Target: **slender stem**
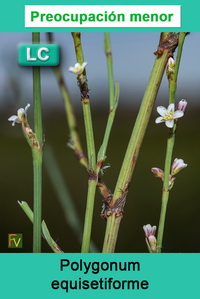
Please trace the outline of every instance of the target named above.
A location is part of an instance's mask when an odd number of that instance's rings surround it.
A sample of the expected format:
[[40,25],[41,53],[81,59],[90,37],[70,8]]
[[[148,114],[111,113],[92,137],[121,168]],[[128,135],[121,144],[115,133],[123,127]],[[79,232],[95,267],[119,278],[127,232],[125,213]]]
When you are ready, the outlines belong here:
[[169,196],[170,189],[169,188],[170,172],[172,159],[173,149],[175,141],[175,136],[176,124],[173,129],[171,131],[167,141],[167,146],[165,162],[164,174],[164,178],[162,196],[162,200],[160,217],[158,230],[157,245],[157,252],[161,252],[162,248],[162,244],[166,215],[167,207]]
[[97,174],[99,174],[99,171],[102,165],[106,158],[106,153],[109,140],[111,131],[115,117],[116,112],[118,104],[119,96],[119,85],[120,84],[116,83],[116,90],[115,101],[112,105],[111,109],[110,109],[106,127],[102,144],[99,150],[97,157]]
[[92,122],[91,112],[89,103],[83,105],[83,110],[85,126],[86,136],[87,143],[88,157],[88,163],[89,163],[88,167],[89,171],[95,172],[96,168],[96,157],[94,141],[93,129]]
[[[77,123],[75,113],[71,101],[68,89],[63,77],[61,70],[59,66],[55,66],[57,67],[53,67],[53,70],[58,83],[58,85],[64,101],[65,108],[67,119],[70,135],[70,140],[69,145],[72,149],[73,150],[75,155],[79,161],[81,165],[82,165],[87,168],[88,166],[87,160],[85,156],[82,148],[80,139],[77,128]],[[48,42],[53,43],[53,38],[52,33],[47,33]]]
[[107,32],[104,33],[105,40],[104,44],[106,57],[107,57],[107,63],[108,73],[109,91],[110,106],[111,108],[114,104],[115,100],[114,83],[113,69],[112,54],[110,42],[110,34]]
[[97,182],[94,180],[90,180],[88,183],[88,190],[86,208],[85,215],[84,228],[83,233],[83,237],[81,251],[82,253],[86,253],[89,252],[90,247],[90,243],[92,226],[92,222],[94,206],[94,202],[96,190],[96,186]]
[[[129,184],[131,179],[132,175],[137,159],[139,152],[144,136],[152,110],[162,78],[167,61],[168,57],[168,51],[165,49],[162,56],[157,56],[154,64],[147,88],[144,95],[138,115],[135,123],[129,143],[120,172],[117,183],[115,189],[112,205],[116,208],[121,201],[125,202]],[[108,217],[106,231],[103,248],[103,252],[114,252],[118,231],[122,216],[116,218],[115,213],[110,217]],[[113,227],[113,223],[115,223],[117,228],[115,230]]]
[[[40,144],[41,146],[43,142],[42,122],[41,102],[41,93],[40,74],[40,68],[39,66],[35,66],[31,69],[33,69],[33,87],[34,107],[34,117],[35,133]],[[36,32],[37,33],[32,33],[32,42],[35,43],[40,43],[40,33]]]
[[105,52],[107,60],[108,74],[109,94],[109,104],[110,102],[109,109],[109,113],[106,127],[102,144],[99,150],[97,157],[97,174],[98,174],[102,165],[106,158],[106,153],[109,140],[112,127],[114,121],[115,115],[117,109],[119,97],[119,85],[120,84],[116,83],[116,87],[114,86],[113,65],[112,58],[112,54],[110,42],[110,37],[109,33],[105,33],[105,43],[104,41],[105,48]]
[[[170,187],[169,189],[170,181],[170,172],[172,161],[173,151],[175,140],[175,136],[177,127],[177,123],[175,123],[173,128],[171,129],[170,130],[167,142],[166,156],[165,161],[164,174],[164,178],[162,196],[162,200],[160,216],[158,231],[157,242],[157,252],[161,252],[162,250],[162,246],[163,238],[165,223],[167,207],[169,197]],[[174,72],[169,78],[169,104],[172,103],[176,104],[175,103],[175,96],[176,92],[177,84],[178,73],[179,69],[183,46],[186,33],[179,33],[178,51],[177,54],[175,67]]]
[[33,251],[34,253],[39,252],[41,252],[41,225],[42,215],[41,217],[42,211],[42,153],[37,150],[33,150],[32,152],[33,156],[33,171],[34,177],[33,175],[34,183],[34,206],[33,211],[34,211],[33,232]]
[[[34,184],[34,206],[33,213],[34,211],[33,232],[33,252],[41,252],[41,231],[42,197],[42,152],[43,142],[42,123],[41,100],[41,96],[40,73],[40,67],[35,66],[37,67],[33,67],[33,87],[34,109],[34,117],[35,133],[37,137],[39,144],[39,148],[32,147],[33,162]],[[32,33],[32,39],[33,43],[40,43],[40,33]]]
[[[84,225],[82,247],[81,252],[89,252],[90,240],[91,236],[92,224],[93,213],[96,188],[98,177],[96,173],[96,158],[94,138],[92,120],[90,107],[90,103],[89,90],[87,80],[86,71],[85,71],[77,77],[78,82],[80,90],[84,119],[86,135],[87,146],[88,158],[88,171],[89,175],[88,186],[87,202],[86,206],[85,219]],[[81,41],[81,34],[78,32],[73,32],[72,35],[74,42],[75,50],[76,54],[77,62],[81,64],[84,62],[84,58]]]
[[[49,231],[43,219],[42,224],[43,238],[45,238],[45,239],[51,248],[55,253],[63,253],[63,252],[58,245],[53,239],[51,236]],[[22,201],[18,201],[18,203],[31,222],[33,223],[34,216],[33,212],[27,203],[28,202]]]
[[175,101],[175,96],[177,87],[177,83],[178,75],[180,64],[182,53],[184,42],[185,38],[187,34],[186,32],[180,32],[179,34],[178,49],[176,58],[176,62],[174,72],[172,77],[169,83],[169,103],[174,103]]

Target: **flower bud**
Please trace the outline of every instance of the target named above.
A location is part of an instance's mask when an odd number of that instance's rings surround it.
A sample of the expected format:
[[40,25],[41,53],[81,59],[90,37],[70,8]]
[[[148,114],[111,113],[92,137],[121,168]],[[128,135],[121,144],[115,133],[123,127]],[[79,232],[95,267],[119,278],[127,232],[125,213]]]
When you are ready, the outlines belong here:
[[183,159],[180,159],[176,158],[173,163],[172,166],[171,171],[171,175],[175,175],[182,169],[188,166],[187,165],[187,164],[184,163]]
[[155,177],[163,179],[164,178],[164,174],[163,170],[162,170],[158,168],[154,168],[156,167],[152,168],[151,167],[151,171],[155,176]]
[[167,74],[168,78],[174,71],[175,67],[175,62],[173,58],[171,56],[168,60],[167,68],[166,69]]
[[157,252],[157,241],[155,235],[157,227],[155,226],[153,226],[153,227],[149,224],[143,226],[143,229],[145,233],[145,238],[149,251],[154,253]]
[[179,102],[177,106],[177,109],[182,111],[185,112],[187,104],[187,101],[184,99],[183,99],[180,101]]

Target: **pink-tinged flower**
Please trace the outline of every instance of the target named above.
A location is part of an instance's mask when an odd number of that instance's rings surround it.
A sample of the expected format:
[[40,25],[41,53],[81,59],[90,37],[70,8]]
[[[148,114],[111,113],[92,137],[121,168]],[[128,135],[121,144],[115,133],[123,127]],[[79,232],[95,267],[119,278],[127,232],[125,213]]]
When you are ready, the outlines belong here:
[[184,112],[180,110],[173,111],[175,110],[175,106],[174,104],[170,104],[166,110],[166,108],[162,106],[158,106],[157,108],[157,112],[161,115],[160,117],[156,118],[155,122],[158,124],[159,123],[165,122],[166,126],[169,128],[173,128],[174,124],[174,119],[176,119],[182,117],[184,114]]
[[171,171],[171,175],[176,175],[179,171],[188,166],[188,165],[184,163],[183,159],[180,159],[176,158],[173,163],[172,166]]
[[83,62],[82,64],[78,63],[75,64],[74,67],[69,67],[69,71],[77,75],[80,75],[84,70],[87,64],[87,62]]
[[18,115],[12,115],[8,120],[8,121],[12,121],[12,123],[13,121],[12,126],[15,126],[15,123],[24,123],[27,119],[27,111],[30,106],[30,104],[26,104],[28,105],[24,108],[26,109],[22,108],[18,109],[17,114]]
[[158,227],[154,226],[153,227],[149,224],[146,225],[145,226],[144,224],[143,229],[145,233],[146,238],[149,238],[150,236],[154,236],[157,228]]
[[185,99],[181,99],[183,100],[179,101],[178,106],[177,104],[177,109],[182,111],[185,112],[187,104],[188,104],[186,100]]
[[154,253],[157,252],[157,241],[155,235],[156,230],[156,226],[153,226],[153,227],[149,224],[143,226],[143,229],[145,233],[145,238],[147,246],[149,250],[149,251]]
[[151,168],[151,172],[155,175],[155,177],[163,179],[164,175],[164,174],[163,170],[162,170],[158,168],[154,167],[155,168]]

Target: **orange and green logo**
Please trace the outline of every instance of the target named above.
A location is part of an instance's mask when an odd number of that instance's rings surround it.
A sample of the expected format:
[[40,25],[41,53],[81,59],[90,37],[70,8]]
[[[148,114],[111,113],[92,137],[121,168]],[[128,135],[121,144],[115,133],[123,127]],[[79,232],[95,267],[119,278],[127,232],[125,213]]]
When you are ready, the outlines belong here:
[[8,234],[8,248],[22,248],[23,242],[23,238],[22,234],[16,233],[18,234]]

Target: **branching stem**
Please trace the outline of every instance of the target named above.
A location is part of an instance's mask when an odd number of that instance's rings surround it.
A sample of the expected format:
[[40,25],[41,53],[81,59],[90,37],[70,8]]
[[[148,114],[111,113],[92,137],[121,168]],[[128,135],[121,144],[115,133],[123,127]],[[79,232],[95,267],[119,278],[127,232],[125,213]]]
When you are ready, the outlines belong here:
[[[176,122],[171,130],[170,128],[169,135],[167,141],[167,145],[165,161],[164,174],[164,178],[162,196],[162,200],[160,216],[158,231],[157,242],[157,251],[160,252],[162,251],[162,246],[164,230],[166,216],[167,206],[169,197],[170,187],[169,189],[170,181],[170,172],[171,168],[173,151],[175,140],[175,136],[177,127],[177,123]],[[177,84],[178,73],[179,69],[183,46],[185,37],[187,33],[179,33],[178,49],[175,66],[174,72],[169,78],[169,104],[174,103],[175,105],[175,96],[176,92]]]

